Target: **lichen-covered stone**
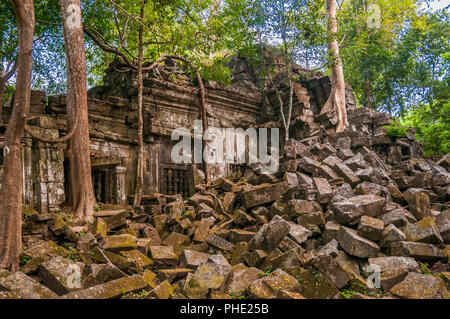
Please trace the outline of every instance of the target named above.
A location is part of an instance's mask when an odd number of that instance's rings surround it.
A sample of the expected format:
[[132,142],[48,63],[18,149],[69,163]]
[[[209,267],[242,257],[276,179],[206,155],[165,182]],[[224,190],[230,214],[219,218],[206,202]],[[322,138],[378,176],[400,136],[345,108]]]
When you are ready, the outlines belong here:
[[433,262],[443,259],[444,255],[442,251],[434,245],[430,244],[417,242],[399,241],[391,244],[391,254],[398,256],[404,256],[411,257],[415,259],[420,261]]
[[415,299],[428,299],[445,298],[445,288],[442,282],[438,279],[432,276],[411,272],[406,277],[403,281],[397,284],[389,290],[391,293],[402,298]]
[[138,291],[147,287],[147,284],[140,275],[133,275],[135,276],[121,278],[98,285],[82,290],[77,291],[61,296],[60,299],[113,299],[119,297],[128,293]]
[[351,224],[356,224],[361,216],[365,215],[372,217],[376,217],[384,213],[384,207],[386,200],[381,197],[373,195],[360,195],[341,201],[332,203],[331,208],[335,213],[337,221],[342,223]]
[[69,259],[58,256],[41,264],[40,266],[38,275],[50,289],[59,295],[63,295],[73,291],[82,289],[83,274],[85,266],[83,263],[76,263]]
[[104,240],[105,240],[105,243],[103,247],[106,250],[113,252],[117,252],[127,250],[133,250],[137,249],[137,238],[129,234],[122,234],[120,235],[114,235],[106,236]]
[[424,218],[418,222],[414,224],[409,224],[405,226],[401,229],[406,236],[407,241],[417,242],[416,241],[427,243],[435,244],[439,244],[443,242],[443,240],[441,236],[438,228],[434,220],[431,216],[429,216]]
[[341,226],[337,234],[337,240],[339,244],[345,251],[351,255],[361,258],[375,257],[379,254],[380,249],[375,243],[358,235],[356,231],[347,227]]

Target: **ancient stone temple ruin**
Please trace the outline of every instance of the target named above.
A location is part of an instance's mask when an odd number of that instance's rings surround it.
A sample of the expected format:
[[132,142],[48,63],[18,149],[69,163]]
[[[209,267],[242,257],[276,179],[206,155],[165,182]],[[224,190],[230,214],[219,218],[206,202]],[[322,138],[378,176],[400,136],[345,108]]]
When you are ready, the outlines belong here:
[[[113,62],[107,70],[101,86],[90,88],[88,95],[92,172],[96,199],[101,203],[124,204],[133,193],[136,177],[138,123],[136,74],[127,70],[118,62]],[[172,163],[170,156],[171,147],[178,141],[171,141],[171,134],[174,129],[182,127],[192,131],[194,120],[201,118],[198,86],[189,76],[182,72],[175,62],[168,61],[163,67],[144,75],[144,140],[145,144],[144,193],[182,194],[185,198],[193,194],[193,165]],[[210,81],[205,82],[207,104],[208,126],[223,127],[278,127],[283,132],[274,91],[263,93],[258,87],[260,81],[254,68],[243,58],[235,57],[230,64],[233,71],[231,85],[226,86]],[[70,194],[68,162],[65,158],[65,145],[53,145],[36,141],[25,133],[22,151],[24,203],[43,213],[57,211]],[[329,76],[321,77],[299,67],[295,66],[293,71],[300,75],[301,80],[294,84],[294,99],[292,115],[291,138],[303,139],[320,134],[322,128],[332,132],[337,121],[333,114],[317,117],[330,92],[331,85]],[[66,134],[66,94],[46,96],[44,91],[32,91],[31,97],[30,116],[38,117],[28,123],[40,135],[56,138]],[[355,110],[355,102],[350,85],[347,89],[347,106],[351,122],[357,123],[354,134],[370,128],[370,134],[378,135],[377,129],[388,122],[385,116],[363,109]],[[389,157],[399,157],[412,154],[413,150],[407,149],[409,144],[400,142],[389,148],[391,142],[379,141]],[[242,164],[213,165],[211,172],[212,179],[242,170]],[[3,109],[2,119],[7,122],[11,110],[12,100]],[[4,127],[0,133],[0,148],[3,143]],[[280,87],[287,102],[287,88]],[[361,139],[361,145],[367,142]],[[0,151],[3,157],[3,147]]]

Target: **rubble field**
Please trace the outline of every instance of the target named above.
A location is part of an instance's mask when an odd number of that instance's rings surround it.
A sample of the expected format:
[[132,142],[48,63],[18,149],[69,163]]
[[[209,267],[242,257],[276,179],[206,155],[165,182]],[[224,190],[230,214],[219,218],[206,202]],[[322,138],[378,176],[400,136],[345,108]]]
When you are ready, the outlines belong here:
[[153,194],[144,196],[141,207],[133,212],[130,207],[104,204],[95,213],[95,223],[87,225],[74,225],[70,213],[41,214],[28,207],[23,210],[23,252],[20,258],[21,270],[15,273],[0,269],[0,298],[52,298],[75,299],[91,298],[202,299],[288,299],[449,298],[450,280],[450,172],[450,155],[435,159],[424,157],[412,131],[403,137],[388,136],[385,127],[390,120],[386,114],[357,109],[349,115],[351,125],[342,133],[327,132],[323,127],[318,133],[303,140],[290,139],[285,143],[277,174],[261,174],[262,163],[248,164],[242,171],[214,181],[212,185],[197,184],[194,196]]

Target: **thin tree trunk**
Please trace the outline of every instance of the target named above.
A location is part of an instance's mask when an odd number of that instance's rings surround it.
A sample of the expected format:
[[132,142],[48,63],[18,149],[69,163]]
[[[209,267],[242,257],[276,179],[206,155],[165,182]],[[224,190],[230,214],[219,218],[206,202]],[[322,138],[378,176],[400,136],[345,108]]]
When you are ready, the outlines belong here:
[[4,98],[6,87],[7,81],[3,78],[5,77],[0,77],[0,124],[4,123],[3,122],[2,118],[3,110]]
[[34,11],[34,5],[32,0],[12,0],[18,27],[18,71],[16,85],[16,90],[13,109],[5,135],[3,172],[0,196],[0,268],[9,269],[16,272],[19,268],[18,259],[21,251],[22,206],[22,178],[21,143],[24,133],[25,121],[29,111],[31,89],[30,88],[32,64],[32,55],[33,37],[35,24]]
[[86,65],[84,43],[83,28],[81,18],[81,11],[80,0],[59,0],[62,18],[64,37],[66,49],[67,67],[67,107],[68,119],[67,124],[69,132],[74,127],[78,117],[77,129],[68,145],[68,152],[70,171],[70,180],[72,192],[71,201],[71,205],[76,212],[74,217],[78,221],[93,221],[93,216],[94,206],[96,202],[93,190],[91,172],[89,129],[87,100],[86,77]]
[[367,101],[367,106],[368,108],[372,108],[371,93],[370,82],[367,77],[365,80],[365,94]]
[[[143,27],[140,23],[139,27],[138,52],[138,68],[137,72],[138,86],[138,143],[137,166],[137,177],[136,186],[133,204],[133,209],[140,205],[143,192],[143,169],[144,155],[143,132]],[[144,15],[144,3],[141,3],[140,16],[141,21]]]
[[337,39],[338,26],[336,16],[337,5],[336,0],[326,0],[327,26],[328,34],[331,38],[328,44],[329,53],[332,59],[332,65],[331,69],[332,73],[332,86],[331,93],[320,114],[323,114],[331,111],[334,106],[338,119],[336,130],[336,132],[341,132],[348,126],[345,93],[345,83],[342,62],[339,55],[339,45]]
[[[202,78],[200,72],[197,71],[197,79],[199,83],[199,87],[200,101],[201,107],[202,121],[203,131],[206,131],[208,128],[207,120],[206,99],[206,95],[204,86]],[[206,183],[207,185],[210,181],[210,172],[208,163],[204,162],[205,176]],[[203,149],[205,149],[207,144],[206,140],[203,140]]]
[[289,61],[287,65],[288,69],[289,87],[289,93],[288,112],[288,117],[286,122],[286,126],[285,141],[288,141],[289,137],[289,133],[291,120],[292,115],[293,99],[293,90],[292,71],[291,62]]

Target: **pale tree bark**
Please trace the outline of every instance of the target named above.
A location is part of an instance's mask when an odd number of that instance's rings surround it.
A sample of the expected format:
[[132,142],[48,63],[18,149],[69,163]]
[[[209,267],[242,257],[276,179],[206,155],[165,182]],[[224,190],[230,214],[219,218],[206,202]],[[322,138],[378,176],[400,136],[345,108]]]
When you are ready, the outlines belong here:
[[[135,191],[133,205],[133,209],[140,205],[143,192],[143,176],[144,172],[143,168],[144,164],[144,154],[143,131],[143,25],[140,23],[138,33],[138,64],[137,68],[138,90],[138,143],[137,166],[137,178]],[[142,1],[140,12],[140,18],[142,22],[144,14],[144,4]]]
[[[202,120],[203,131],[206,131],[208,128],[207,120],[206,99],[206,94],[205,89],[201,75],[199,71],[196,72],[199,87],[200,101]],[[210,171],[209,164],[205,161],[204,160],[205,180],[206,184],[210,184]],[[203,149],[205,149],[207,145],[207,141],[203,139]]]
[[4,98],[7,82],[3,77],[0,77],[0,123],[1,125],[3,121],[2,120]]
[[8,82],[8,81],[12,76],[15,73],[17,65],[14,61],[10,61],[9,66],[5,69],[7,70],[2,70],[2,68],[0,65],[0,124],[2,124],[2,118],[3,110],[4,98],[6,89]]
[[338,120],[336,132],[342,132],[348,125],[345,95],[345,83],[342,62],[339,55],[339,44],[337,40],[338,25],[336,17],[337,5],[336,0],[326,0],[327,25],[327,29],[330,39],[328,44],[328,48],[332,61],[332,65],[331,69],[332,73],[332,87],[330,96],[320,112],[322,114],[332,111],[334,106]]
[[19,271],[19,256],[21,251],[22,205],[22,178],[21,143],[24,133],[24,129],[27,115],[29,111],[31,89],[30,88],[32,64],[32,55],[33,37],[35,24],[34,11],[34,5],[32,0],[13,0],[14,12],[16,17],[18,29],[18,71],[16,85],[16,90],[12,112],[5,134],[4,152],[4,162],[0,198],[0,267],[14,271]]
[[67,154],[69,159],[71,192],[70,203],[75,211],[75,220],[80,222],[83,221],[93,221],[93,213],[96,202],[93,190],[91,172],[89,129],[87,99],[86,76],[86,64],[84,44],[83,28],[81,18],[81,11],[80,0],[59,0],[62,18],[64,37],[66,50],[67,70],[67,111],[68,115],[67,126],[69,132],[76,124],[76,129],[68,145],[68,150]]

